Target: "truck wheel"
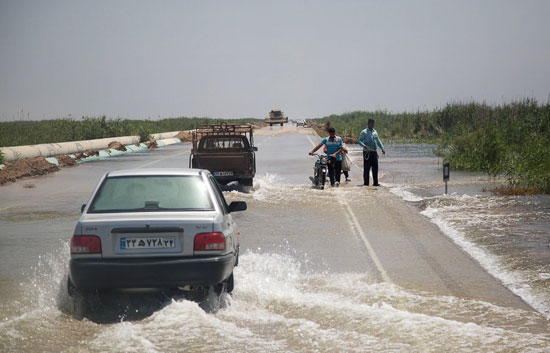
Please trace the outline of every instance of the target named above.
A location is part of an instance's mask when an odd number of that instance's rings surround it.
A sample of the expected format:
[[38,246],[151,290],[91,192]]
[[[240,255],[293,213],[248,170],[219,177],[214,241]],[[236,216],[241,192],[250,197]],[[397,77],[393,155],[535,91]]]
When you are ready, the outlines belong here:
[[243,186],[253,186],[253,178],[248,178],[244,179],[242,179],[238,182]]
[[271,124],[270,122],[270,126],[273,126],[272,122]]
[[280,126],[283,126],[283,123],[280,123]]

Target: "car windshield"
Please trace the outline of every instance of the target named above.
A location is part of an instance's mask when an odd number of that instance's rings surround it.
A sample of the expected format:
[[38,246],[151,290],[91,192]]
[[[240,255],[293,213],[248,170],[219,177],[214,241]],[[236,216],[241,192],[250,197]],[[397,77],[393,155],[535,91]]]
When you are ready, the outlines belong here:
[[105,179],[93,200],[88,212],[92,213],[139,212],[172,211],[191,211],[213,210],[213,206],[205,184],[199,176],[126,176],[124,177],[110,177]]

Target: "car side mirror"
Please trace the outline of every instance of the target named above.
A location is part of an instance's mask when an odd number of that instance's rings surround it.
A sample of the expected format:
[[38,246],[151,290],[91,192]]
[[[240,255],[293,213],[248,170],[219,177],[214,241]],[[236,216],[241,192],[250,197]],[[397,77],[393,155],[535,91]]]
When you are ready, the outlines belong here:
[[253,147],[252,148],[253,151],[258,151],[258,147],[255,146]]
[[230,203],[228,207],[228,211],[229,213],[237,211],[244,211],[247,209],[247,205],[245,201],[234,201]]
[[86,204],[82,204],[81,207],[81,212],[82,214],[86,206]]

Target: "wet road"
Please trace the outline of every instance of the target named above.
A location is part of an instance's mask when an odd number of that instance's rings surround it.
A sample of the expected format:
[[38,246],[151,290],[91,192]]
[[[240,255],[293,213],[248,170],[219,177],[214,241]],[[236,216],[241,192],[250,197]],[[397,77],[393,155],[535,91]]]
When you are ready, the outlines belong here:
[[158,150],[88,163],[39,178],[29,179],[1,187],[0,226],[0,351],[97,352],[257,351],[298,352],[387,351],[547,351],[550,346],[550,327],[546,318],[533,310],[485,271],[415,208],[407,204],[384,188],[357,187],[361,172],[357,167],[351,172],[352,182],[337,189],[312,190],[308,180],[314,161],[307,153],[319,139],[302,129],[286,126],[263,129],[256,134],[258,172],[252,192],[245,194],[234,191],[224,193],[229,200],[246,200],[250,209],[234,216],[240,229],[243,254],[235,271],[235,290],[233,295],[198,303],[184,299],[150,295],[100,298],[91,306],[95,310],[82,319],[66,310],[67,300],[63,281],[68,265],[68,243],[80,210],[102,174],[111,170],[130,168],[187,166],[190,146],[186,144],[173,145]]

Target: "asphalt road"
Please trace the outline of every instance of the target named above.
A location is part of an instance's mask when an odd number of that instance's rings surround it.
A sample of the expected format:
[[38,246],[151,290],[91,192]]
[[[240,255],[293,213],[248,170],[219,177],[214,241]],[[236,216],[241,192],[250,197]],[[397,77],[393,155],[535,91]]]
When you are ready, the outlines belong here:
[[[282,127],[267,127],[255,133],[255,140],[258,147],[256,184],[251,194],[227,193],[229,199],[243,199],[249,202],[249,210],[236,216],[242,232],[242,245],[246,248],[277,249],[284,242],[288,248],[299,254],[308,254],[308,265],[317,270],[368,273],[382,280],[408,288],[441,294],[481,300],[500,305],[529,309],[525,303],[491,276],[475,261],[419,213],[418,209],[405,203],[383,187],[360,187],[361,171],[356,165],[351,173],[352,181],[336,189],[314,190],[308,187],[314,159],[306,153],[320,140],[311,130],[286,125]],[[49,175],[24,180],[2,187],[0,252],[2,264],[0,274],[12,277],[14,268],[21,270],[44,252],[58,247],[58,238],[69,239],[81,205],[86,202],[100,177],[107,171],[132,168],[188,167],[190,144],[178,144],[143,153],[136,153],[84,164]],[[38,240],[36,234],[42,234]]]
[[[380,280],[396,284],[401,287],[443,295],[479,300],[499,305],[532,310],[526,303],[490,275],[474,260],[425,217],[419,214],[419,209],[406,203],[383,187],[360,187],[362,176],[361,162],[355,164],[351,172],[352,183],[342,183],[341,187],[321,191],[306,189],[298,207],[291,207],[295,201],[287,203],[281,202],[281,213],[287,212],[284,218],[294,222],[287,222],[298,228],[296,237],[284,237],[292,240],[291,247],[315,253],[315,259],[324,259],[332,270],[344,271],[359,270],[376,275]],[[259,174],[272,173],[281,176],[290,183],[307,183],[307,176],[312,175],[313,158],[306,154],[319,140],[319,136],[306,134],[309,129],[300,129],[290,126],[278,130],[265,128],[261,133],[266,139],[259,139],[261,145],[258,157]],[[315,236],[315,244],[322,245],[311,249],[309,241],[304,239],[303,234]],[[270,217],[268,208],[255,218]],[[317,204],[318,193],[323,193],[321,202]],[[316,213],[310,208],[320,208]]]

